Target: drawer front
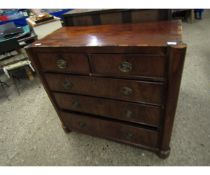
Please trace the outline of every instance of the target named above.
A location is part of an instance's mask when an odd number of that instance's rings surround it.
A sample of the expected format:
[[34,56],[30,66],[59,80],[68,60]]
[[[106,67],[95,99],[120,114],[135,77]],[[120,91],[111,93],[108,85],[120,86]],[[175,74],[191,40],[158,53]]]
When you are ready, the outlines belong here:
[[63,53],[38,53],[38,59],[40,63],[42,70],[44,71],[63,72],[88,74],[89,72],[89,68],[88,59],[85,54],[81,54]]
[[160,77],[164,77],[165,71],[166,57],[164,56],[145,56],[138,54],[92,54],[90,58],[90,60],[92,67],[94,73],[99,74],[109,75],[124,76],[129,76]]
[[71,113],[67,113],[61,112],[62,118],[66,126],[70,129],[92,135],[111,139],[137,145],[142,145],[152,147],[156,147],[157,145],[158,136],[158,132],[152,130],[136,127],[130,125],[126,125],[119,122],[115,122],[98,118],[89,117],[89,116],[75,114]]
[[135,123],[144,124],[152,126],[159,126],[161,111],[159,107],[144,105],[134,103],[105,99],[84,96],[78,95],[73,95],[58,93],[54,93],[55,98],[57,103],[61,109],[71,110],[74,111],[103,116],[116,119],[133,122]]
[[155,104],[162,104],[162,99],[163,87],[161,83],[148,82],[129,80],[116,79],[106,78],[99,78],[84,76],[63,75],[59,74],[45,74],[45,77],[51,90],[56,91],[67,92],[94,96],[111,98],[129,101],[140,102],[150,103]]

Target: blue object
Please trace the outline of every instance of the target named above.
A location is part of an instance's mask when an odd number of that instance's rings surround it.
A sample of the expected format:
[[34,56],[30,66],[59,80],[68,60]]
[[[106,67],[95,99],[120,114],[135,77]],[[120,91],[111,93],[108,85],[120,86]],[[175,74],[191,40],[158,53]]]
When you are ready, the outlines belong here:
[[52,15],[60,18],[63,19],[63,16],[62,15],[67,12],[72,10],[74,9],[65,9],[61,10],[57,12],[49,13]]
[[23,15],[25,14],[23,14],[24,10],[16,9],[6,9],[8,10],[3,10],[3,14],[2,12],[1,15],[7,16],[8,20],[6,21],[0,21],[0,26],[1,24],[5,24],[11,22],[13,22],[17,27],[21,26],[19,27],[27,25],[26,18],[28,17]]
[[1,20],[0,25],[3,24],[5,24],[9,22],[14,22],[17,27],[19,26],[23,26],[27,25],[27,23],[26,18],[28,17],[22,17],[22,18],[11,20],[6,21],[2,21]]
[[194,10],[195,16],[195,18],[198,19],[202,19],[202,15],[204,11],[204,9],[196,9]]

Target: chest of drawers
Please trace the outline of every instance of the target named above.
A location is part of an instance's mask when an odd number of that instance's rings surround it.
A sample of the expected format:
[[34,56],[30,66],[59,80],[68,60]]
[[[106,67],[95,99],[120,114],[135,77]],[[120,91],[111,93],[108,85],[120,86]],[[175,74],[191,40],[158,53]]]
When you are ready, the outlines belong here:
[[182,41],[181,37],[182,29],[180,21],[164,21],[158,22],[135,24],[123,24],[77,27],[64,27],[47,36],[45,38],[34,43],[26,49],[29,56],[39,74],[45,89],[61,121],[62,125],[66,132],[70,131],[74,131],[105,138],[140,147],[157,153],[160,157],[164,158],[168,156],[170,152],[170,141],[178,97],[184,61],[186,46]]

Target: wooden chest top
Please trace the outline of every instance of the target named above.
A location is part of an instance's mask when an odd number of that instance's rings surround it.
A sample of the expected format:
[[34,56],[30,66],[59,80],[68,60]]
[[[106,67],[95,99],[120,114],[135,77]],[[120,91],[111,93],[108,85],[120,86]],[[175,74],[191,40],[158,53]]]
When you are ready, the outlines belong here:
[[182,30],[181,21],[177,20],[172,21],[150,22],[145,23],[133,24],[127,24],[105,25],[96,26],[68,27],[63,27],[42,39],[34,43],[31,47],[84,47],[93,46],[93,47],[120,46],[167,46],[168,42],[180,44],[181,40]]

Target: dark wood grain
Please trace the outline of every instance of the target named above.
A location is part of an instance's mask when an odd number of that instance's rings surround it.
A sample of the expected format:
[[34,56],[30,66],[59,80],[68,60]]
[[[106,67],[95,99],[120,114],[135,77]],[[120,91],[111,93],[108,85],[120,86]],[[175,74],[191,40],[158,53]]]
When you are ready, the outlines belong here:
[[[107,46],[125,46],[123,47],[130,46],[167,46],[167,42],[175,42],[179,43],[181,40],[181,31],[182,33],[181,21],[174,20],[176,21],[169,21],[171,22],[166,21],[158,22],[150,22],[138,24],[123,24],[109,25],[73,27],[63,27],[42,39],[38,41],[33,44],[34,47],[70,47],[68,46],[74,47],[78,47],[85,46],[89,47],[92,46],[96,47]],[[36,45],[37,43],[41,43],[41,45]]]
[[132,23],[137,23],[153,21],[157,21],[166,20],[170,18],[168,15],[169,11],[167,10],[153,9],[155,10],[145,10],[141,11],[141,10],[132,11],[131,14],[131,19]]
[[[63,73],[75,73],[88,74],[90,73],[88,60],[87,55],[83,54],[66,53],[60,52],[56,52],[58,53],[37,53],[39,62],[40,62],[41,68],[44,71],[65,72]],[[65,66],[62,68],[60,68],[57,62],[57,61],[61,60],[65,62],[66,62],[66,66]]]
[[178,98],[181,80],[184,63],[185,58],[186,46],[185,44],[181,44],[183,45],[169,47],[168,49],[169,53],[168,70],[168,80],[166,104],[166,108],[165,113],[162,130],[162,136],[160,140],[160,156],[165,157],[169,156],[170,150],[170,142],[172,131],[173,125],[176,109]]
[[93,46],[88,47],[84,46],[78,47],[73,47],[69,46],[63,47],[52,47],[54,46],[48,47],[38,47],[31,45],[30,45],[26,47],[26,49],[32,47],[34,51],[35,52],[40,53],[55,53],[56,55],[56,52],[63,53],[80,53],[91,54],[89,55],[94,54],[99,53],[97,54],[107,53],[132,54],[136,53],[137,54],[147,55],[158,56],[167,56],[168,52],[168,46],[153,46],[149,47],[133,46],[109,46],[97,47],[97,49]]
[[[45,74],[45,77],[51,90],[56,91],[66,92],[94,96],[111,98],[129,101],[133,101],[143,103],[147,103],[157,105],[162,105],[163,88],[163,84],[161,83],[147,82],[141,81],[125,80],[117,79],[103,78],[99,78],[84,76],[63,75],[61,74]],[[131,94],[127,95],[123,94],[124,90],[125,87],[130,89],[132,90]],[[67,82],[71,84],[69,88],[64,87],[66,82]]]
[[122,23],[132,23],[132,12],[130,11],[123,11],[125,12],[121,13],[122,19]]
[[[70,11],[63,15],[63,19],[65,27],[66,26],[80,26],[95,25],[112,24],[127,23],[148,22],[164,20],[169,20],[171,17],[171,10],[165,9],[76,9]],[[89,16],[93,17],[92,18],[92,21],[86,19],[86,23],[79,23],[79,21],[75,21],[80,17],[84,17],[82,18],[84,19]],[[74,19],[75,23],[72,22]],[[102,20],[105,19],[107,20]]]
[[[90,61],[92,68],[92,72],[98,74],[112,75],[121,76],[127,76],[131,77],[134,76],[163,77],[165,76],[166,56],[158,56],[135,54],[94,54],[90,55]],[[122,72],[124,71],[120,69],[124,63],[125,63],[129,64],[131,68],[126,72]]]
[[121,14],[116,12],[111,12],[113,13],[106,13],[100,14],[100,18],[101,24],[121,24],[123,19],[122,20],[122,16]]
[[77,26],[82,26],[93,25],[93,23],[91,15],[87,15],[89,16],[77,16],[71,19],[73,20],[73,24]]
[[69,110],[91,114],[117,119],[142,124],[148,125],[156,127],[159,127],[160,123],[161,113],[161,109],[160,107],[145,105],[134,103],[119,101],[108,99],[104,99],[92,97],[83,96],[79,95],[74,95],[59,93],[54,93],[55,98],[57,103],[58,104],[60,109],[64,109]]
[[90,117],[86,115],[81,115],[70,113],[61,112],[62,117],[65,122],[70,130],[77,131],[88,134],[92,135],[111,139],[126,143],[133,144],[137,146],[145,146],[154,148],[157,146],[158,132],[156,131],[151,130],[138,127],[131,126],[120,123],[102,119],[98,118]]

